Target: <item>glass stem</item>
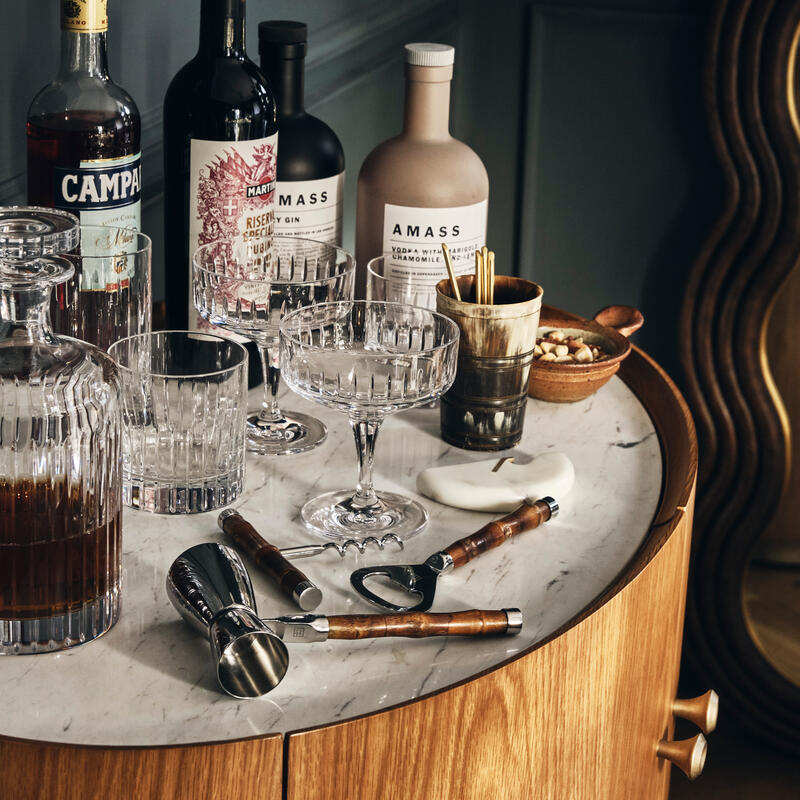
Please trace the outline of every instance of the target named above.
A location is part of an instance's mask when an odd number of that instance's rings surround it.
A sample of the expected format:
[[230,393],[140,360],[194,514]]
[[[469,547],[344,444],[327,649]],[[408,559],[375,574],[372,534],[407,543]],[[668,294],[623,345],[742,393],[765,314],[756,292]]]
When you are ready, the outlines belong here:
[[264,398],[259,416],[263,422],[279,424],[283,418],[278,405],[277,397],[280,381],[279,349],[277,345],[271,347],[259,344],[258,348],[264,377]]
[[358,508],[372,507],[378,505],[378,499],[373,487],[373,472],[375,443],[382,420],[359,420],[350,418],[350,423],[354,434],[359,463],[359,474],[357,488],[351,502],[353,507]]

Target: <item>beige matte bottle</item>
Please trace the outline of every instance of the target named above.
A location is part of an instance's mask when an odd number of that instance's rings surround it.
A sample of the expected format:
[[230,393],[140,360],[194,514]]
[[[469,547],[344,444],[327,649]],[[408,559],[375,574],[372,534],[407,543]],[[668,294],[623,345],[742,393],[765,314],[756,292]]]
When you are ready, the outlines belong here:
[[441,242],[448,243],[458,275],[474,270],[474,251],[485,244],[489,185],[486,170],[480,158],[466,145],[452,137],[449,132],[450,82],[453,74],[454,48],[441,44],[419,43],[405,46],[406,74],[405,119],[402,133],[376,147],[362,165],[358,180],[357,229],[356,233],[357,296],[364,297],[366,278],[366,264],[373,257],[383,255],[387,258],[389,273],[399,277],[411,274],[412,280],[430,288],[430,305],[435,307],[435,283],[447,275],[442,257]]

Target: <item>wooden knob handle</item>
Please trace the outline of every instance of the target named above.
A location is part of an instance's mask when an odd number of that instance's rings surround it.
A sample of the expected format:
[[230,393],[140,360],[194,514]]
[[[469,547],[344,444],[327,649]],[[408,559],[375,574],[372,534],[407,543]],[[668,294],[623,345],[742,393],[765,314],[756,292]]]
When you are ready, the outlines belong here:
[[449,613],[404,613],[381,615],[345,615],[328,617],[329,632],[328,639],[355,639],[389,637],[400,637],[421,638],[435,636],[465,636],[516,633],[521,628],[520,613],[517,609],[495,611],[473,610]]
[[661,740],[657,747],[657,755],[670,761],[679,768],[692,780],[696,779],[702,772],[705,765],[707,753],[707,741],[701,732],[691,739],[675,741]]
[[[481,553],[498,546],[514,535],[537,527],[551,518],[553,505],[547,500],[542,499],[532,503],[525,503],[517,509],[504,517],[489,523],[478,531],[453,543],[444,551],[452,558],[454,568],[463,565]],[[556,508],[555,502],[550,499]]]
[[307,577],[304,573],[291,564],[276,547],[264,539],[249,522],[236,511],[227,510],[220,515],[219,524],[223,531],[252,558],[262,570],[280,589],[285,596],[292,600],[304,611],[311,611],[319,605],[322,599],[322,593]]
[[718,716],[719,697],[714,690],[710,690],[704,694],[695,698],[683,699],[675,699],[672,706],[672,711],[675,716],[691,721],[705,734],[709,734],[716,728]]

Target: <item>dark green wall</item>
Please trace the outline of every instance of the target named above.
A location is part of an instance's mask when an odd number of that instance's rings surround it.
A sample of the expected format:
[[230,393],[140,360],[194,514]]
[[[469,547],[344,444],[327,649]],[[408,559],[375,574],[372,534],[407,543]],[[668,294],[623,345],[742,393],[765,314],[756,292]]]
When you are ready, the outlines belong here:
[[[573,0],[569,2],[525,2],[521,0],[408,0],[399,3],[356,0],[248,0],[248,44],[251,55],[257,58],[256,25],[265,18],[294,18],[310,23],[307,94],[308,106],[338,131],[348,155],[345,244],[353,243],[355,184],[359,166],[371,147],[399,130],[402,108],[402,44],[408,41],[441,40],[457,46],[452,118],[453,133],[468,142],[484,159],[491,178],[489,245],[498,253],[498,270],[529,276],[544,285],[546,301],[587,315],[612,302],[638,305],[648,320],[638,340],[669,367],[674,367],[672,342],[684,275],[713,212],[718,181],[705,137],[700,94],[707,3],[684,0]],[[163,296],[164,265],[161,250],[161,102],[171,75],[195,53],[200,0],[109,0],[111,75],[135,97],[143,119],[144,228],[154,239],[155,298]],[[24,117],[31,96],[56,73],[59,40],[57,0],[7,4],[0,33],[4,79],[0,85],[0,204],[25,202]]]

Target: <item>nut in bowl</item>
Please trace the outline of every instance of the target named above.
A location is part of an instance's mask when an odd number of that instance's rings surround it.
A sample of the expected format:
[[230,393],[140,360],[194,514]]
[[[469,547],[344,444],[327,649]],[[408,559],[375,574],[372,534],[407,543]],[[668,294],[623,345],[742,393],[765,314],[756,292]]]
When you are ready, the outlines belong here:
[[530,368],[529,393],[531,397],[550,402],[568,403],[584,399],[606,384],[619,368],[621,363],[630,354],[631,346],[628,337],[643,325],[643,316],[637,309],[627,306],[610,306],[598,312],[591,321],[543,304],[537,336],[537,355]]

